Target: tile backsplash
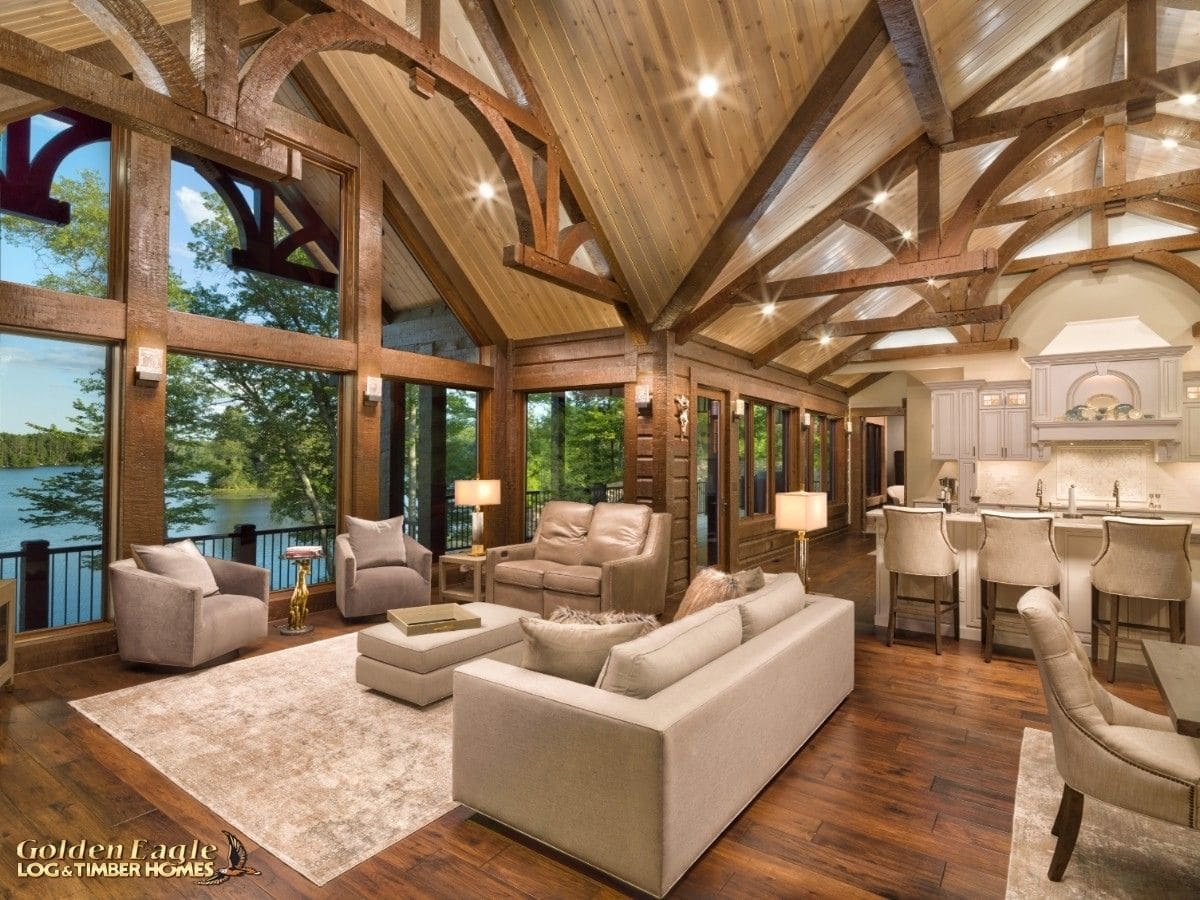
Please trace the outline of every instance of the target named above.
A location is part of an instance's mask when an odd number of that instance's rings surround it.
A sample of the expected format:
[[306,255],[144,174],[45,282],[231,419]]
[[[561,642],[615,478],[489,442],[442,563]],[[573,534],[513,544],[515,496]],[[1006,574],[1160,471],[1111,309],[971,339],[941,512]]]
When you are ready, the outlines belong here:
[[1200,512],[1200,463],[1155,463],[1150,445],[1075,447],[1059,445],[1054,447],[1049,462],[980,461],[977,470],[977,491],[983,503],[1031,506],[1036,503],[1036,482],[1042,478],[1045,488],[1044,495],[1058,509],[1066,506],[1070,484],[1075,483],[1077,503],[1082,506],[1101,507],[1111,504],[1113,481],[1120,481],[1122,507],[1145,508],[1150,494],[1161,494],[1161,507],[1168,511]]

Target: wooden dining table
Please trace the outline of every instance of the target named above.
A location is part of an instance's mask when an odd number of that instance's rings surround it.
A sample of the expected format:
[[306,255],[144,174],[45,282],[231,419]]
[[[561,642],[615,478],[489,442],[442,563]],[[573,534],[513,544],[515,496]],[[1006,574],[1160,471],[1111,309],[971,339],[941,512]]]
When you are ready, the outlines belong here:
[[1200,737],[1200,646],[1148,640],[1143,640],[1142,647],[1151,673],[1165,701],[1169,715],[1178,733],[1194,737]]

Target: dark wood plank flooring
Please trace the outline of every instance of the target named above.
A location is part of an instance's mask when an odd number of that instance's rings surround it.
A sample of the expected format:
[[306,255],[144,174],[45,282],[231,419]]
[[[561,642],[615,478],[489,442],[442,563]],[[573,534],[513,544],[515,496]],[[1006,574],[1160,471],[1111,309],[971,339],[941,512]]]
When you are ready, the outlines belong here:
[[[1020,739],[1023,727],[1048,727],[1036,669],[1029,659],[1000,654],[990,666],[981,661],[978,644],[951,642],[941,658],[934,655],[929,637],[911,636],[886,649],[870,625],[873,539],[845,534],[818,542],[812,548],[812,590],[850,597],[859,607],[855,692],[687,875],[672,896],[922,895],[1003,896]],[[196,896],[203,890],[186,881],[16,881],[15,843],[24,839],[88,838],[94,840],[210,841],[229,825],[68,706],[67,701],[164,676],[124,667],[114,656],[20,675],[14,695],[0,694],[0,896]],[[459,808],[319,889],[270,854],[248,844],[262,877],[235,880],[210,890],[224,897],[368,896],[407,897],[601,897],[623,893],[607,879]],[[1114,691],[1133,702],[1163,712],[1160,696],[1141,670],[1123,671]],[[314,641],[352,630],[332,611],[314,614]],[[262,654],[296,644],[274,635],[255,651]]]

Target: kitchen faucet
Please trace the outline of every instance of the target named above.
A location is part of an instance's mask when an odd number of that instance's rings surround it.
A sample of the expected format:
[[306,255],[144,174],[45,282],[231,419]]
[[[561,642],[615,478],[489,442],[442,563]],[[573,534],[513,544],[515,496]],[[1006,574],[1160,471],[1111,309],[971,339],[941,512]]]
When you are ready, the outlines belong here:
[[1113,514],[1118,515],[1122,513],[1120,502],[1120,488],[1119,481],[1114,481],[1113,489],[1114,505],[1112,509]]
[[1037,512],[1044,512],[1051,508],[1043,502],[1044,488],[1042,479],[1038,479],[1036,486]]

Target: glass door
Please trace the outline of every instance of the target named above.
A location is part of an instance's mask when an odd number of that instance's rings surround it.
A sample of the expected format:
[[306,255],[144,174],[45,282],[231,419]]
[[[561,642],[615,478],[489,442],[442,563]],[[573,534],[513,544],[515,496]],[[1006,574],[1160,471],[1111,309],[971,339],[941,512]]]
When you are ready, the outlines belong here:
[[727,505],[722,446],[723,442],[722,412],[725,401],[717,395],[699,393],[695,405],[695,473],[694,533],[696,568],[711,566],[725,567],[725,517]]

